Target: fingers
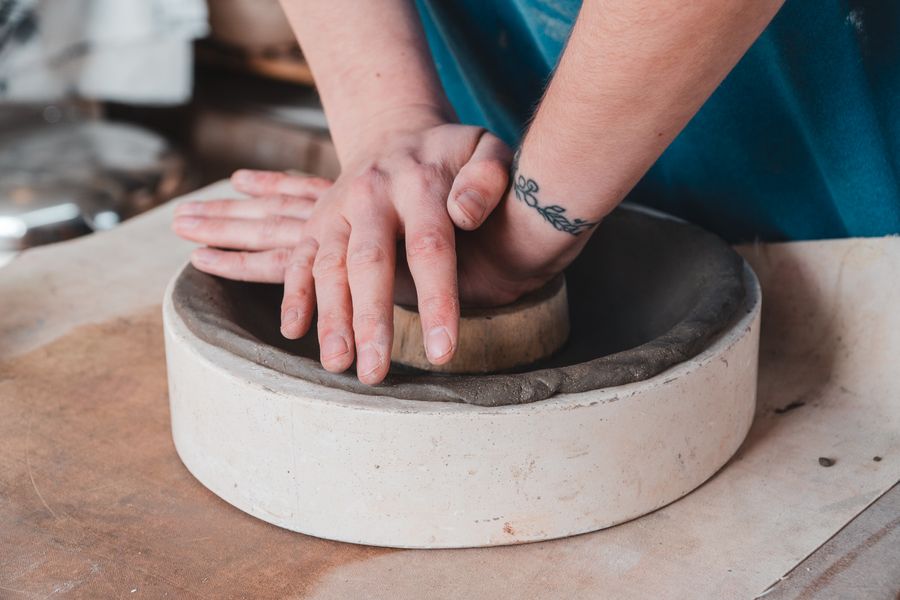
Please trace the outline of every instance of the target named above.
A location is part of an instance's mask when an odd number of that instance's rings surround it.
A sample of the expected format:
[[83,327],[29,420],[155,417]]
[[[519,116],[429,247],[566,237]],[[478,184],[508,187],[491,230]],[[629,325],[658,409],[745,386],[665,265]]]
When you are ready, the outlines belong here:
[[281,195],[257,197],[249,199],[231,199],[189,202],[179,205],[175,210],[175,217],[192,216],[255,219],[262,219],[272,215],[278,215],[302,219],[308,219],[316,202],[314,198]]
[[316,198],[332,185],[331,181],[323,178],[294,175],[282,172],[271,171],[239,170],[231,176],[231,184],[239,191],[254,196],[289,195]]
[[[454,231],[442,208],[438,214],[422,215],[418,210],[409,215],[405,224],[406,250],[408,266],[416,287],[419,311],[422,324],[426,354],[430,362],[437,365],[445,363],[451,359],[456,348],[458,336],[459,308],[454,237]],[[434,203],[439,209],[441,203]]]
[[258,220],[223,217],[179,216],[173,222],[173,229],[180,236],[188,240],[216,247],[243,250],[269,250],[281,247],[292,247],[302,239],[305,231],[305,222],[299,219],[277,215],[272,215]]
[[191,253],[191,263],[199,270],[214,275],[233,280],[263,283],[283,283],[285,268],[292,250],[286,248],[281,248],[259,252],[238,252],[208,248],[198,248]]
[[387,211],[374,210],[360,218],[360,224],[352,228],[348,247],[347,264],[353,311],[353,328],[356,345],[357,375],[362,383],[375,384],[383,380],[390,368],[390,357],[393,335],[393,297],[397,224]]
[[341,222],[332,224],[327,239],[319,239],[319,246],[312,269],[312,274],[315,281],[315,296],[318,307],[318,332],[320,348],[320,359],[323,367],[332,372],[342,372],[352,364],[354,356],[353,346],[352,307],[347,274],[347,249],[351,226],[339,216]]
[[315,286],[312,272],[317,249],[317,242],[310,238],[301,242],[291,251],[284,270],[284,294],[281,309],[281,332],[287,339],[296,339],[306,334],[310,327],[315,306]]
[[456,226],[465,230],[473,230],[479,227],[497,206],[507,190],[512,152],[507,145],[494,135],[484,131],[471,157],[456,176],[447,201],[447,210]]

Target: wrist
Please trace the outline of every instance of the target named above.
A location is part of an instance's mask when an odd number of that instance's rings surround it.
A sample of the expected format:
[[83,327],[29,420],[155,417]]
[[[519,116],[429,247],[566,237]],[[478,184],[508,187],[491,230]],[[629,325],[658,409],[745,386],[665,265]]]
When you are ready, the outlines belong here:
[[503,265],[502,272],[495,273],[495,277],[510,289],[514,297],[536,289],[564,270],[578,255],[590,237],[594,227],[582,231],[577,235],[565,234],[555,229],[536,212],[516,197],[512,187],[498,208],[482,227],[484,235],[492,239],[490,264]]
[[565,169],[558,167],[548,168],[531,160],[520,149],[513,163],[509,191],[497,212],[494,225],[500,234],[510,237],[505,244],[519,257],[513,262],[521,267],[522,272],[547,280],[568,266],[580,252],[603,217],[612,210],[617,202],[605,202],[597,193],[597,187],[577,178],[579,169],[565,177]]

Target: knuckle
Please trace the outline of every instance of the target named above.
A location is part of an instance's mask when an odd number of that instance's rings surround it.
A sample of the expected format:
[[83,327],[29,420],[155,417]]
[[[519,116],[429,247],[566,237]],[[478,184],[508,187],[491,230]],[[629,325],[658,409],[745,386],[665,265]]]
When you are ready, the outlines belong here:
[[447,253],[452,249],[453,245],[452,239],[443,231],[434,227],[415,232],[410,235],[407,244],[407,252],[410,258],[429,258]]
[[355,198],[366,197],[373,195],[375,191],[375,186],[373,181],[369,178],[365,176],[358,176],[350,182],[349,191],[350,196]]
[[194,223],[193,229],[188,232],[191,236],[198,235],[218,235],[222,228],[222,222],[219,218],[210,216],[204,216],[200,217],[189,217]]
[[426,197],[445,196],[445,193],[447,185],[445,175],[440,167],[436,165],[426,164],[419,163],[410,170],[410,178],[409,187],[419,195]]
[[344,252],[338,251],[330,251],[332,252],[320,253],[316,256],[313,265],[313,273],[315,277],[328,276],[338,273],[346,269],[346,256]]
[[296,200],[290,196],[284,195],[279,195],[275,203],[275,210],[281,212],[287,212],[291,211],[293,207]]
[[357,197],[364,196],[372,196],[383,186],[385,175],[383,171],[374,165],[366,168],[351,181],[349,189],[350,194]]
[[283,253],[285,256],[284,261],[287,262],[287,268],[294,270],[309,270],[313,268],[316,255],[317,244],[313,238],[307,238],[302,241],[292,250],[286,248],[278,250],[279,254]]
[[381,246],[374,242],[364,242],[350,249],[348,255],[348,264],[354,266],[369,266],[384,263],[387,258],[387,254]]
[[440,178],[443,174],[441,167],[436,164],[424,162],[420,162],[415,164],[412,171],[416,177],[423,181],[431,181]]
[[384,161],[384,165],[389,168],[392,172],[402,174],[411,172],[420,162],[415,154],[414,148],[408,146],[392,152]]
[[372,328],[379,325],[386,323],[389,307],[383,304],[375,302],[360,307],[354,311],[353,321],[354,329]]
[[291,260],[293,253],[289,248],[278,248],[272,252],[272,261],[277,265],[283,267],[294,262]]
[[302,254],[311,257],[315,255],[319,247],[316,239],[312,237],[304,237],[294,248],[294,254]]
[[203,208],[211,215],[225,217],[231,216],[235,211],[235,209],[239,209],[240,207],[239,201],[231,200],[222,200],[208,203],[209,206]]
[[452,295],[446,294],[428,296],[419,300],[418,304],[420,314],[427,315],[433,320],[443,321],[449,319],[459,311],[459,300]]
[[228,263],[233,268],[240,270],[246,269],[247,265],[247,257],[246,252],[239,251],[235,252],[225,252],[222,257],[226,263]]
[[309,270],[313,268],[314,262],[314,258],[311,254],[294,253],[283,260],[287,261],[287,268],[293,271]]
[[334,329],[342,330],[346,328],[346,324],[350,321],[350,316],[344,308],[334,307],[323,309],[320,305],[318,316],[318,325],[321,330]]
[[280,215],[272,215],[263,219],[260,234],[263,240],[269,240],[278,235],[284,228],[287,223],[287,219]]
[[485,136],[494,136],[489,132],[487,132],[485,128],[477,125],[464,125],[464,130],[473,138],[477,141],[480,137]]
[[313,291],[308,287],[300,287],[285,294],[282,304],[282,308],[289,306],[298,306],[296,305],[304,306],[308,305],[313,298]]
[[469,180],[489,188],[505,188],[508,178],[508,169],[500,160],[480,160],[467,165],[465,175]]
[[248,281],[252,279],[253,274],[251,270],[246,253],[242,252],[228,252],[224,258],[226,262],[222,265],[226,272],[229,272],[231,276],[241,281]]

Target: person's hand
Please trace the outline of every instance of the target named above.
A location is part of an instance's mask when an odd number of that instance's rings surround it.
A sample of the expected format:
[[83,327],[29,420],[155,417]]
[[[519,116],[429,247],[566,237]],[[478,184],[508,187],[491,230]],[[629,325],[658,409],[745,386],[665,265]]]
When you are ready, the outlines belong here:
[[[195,267],[204,272],[233,280],[264,283],[284,283],[284,269],[294,246],[304,235],[304,225],[320,195],[334,184],[332,180],[319,177],[275,171],[243,170],[235,171],[230,180],[235,190],[249,197],[238,199],[223,199],[186,202],[175,208],[172,229],[185,239],[205,245],[192,251],[190,259]],[[474,230],[481,225],[496,205],[497,198],[490,197],[484,202],[476,185],[470,189],[463,189],[447,203],[448,213],[459,229]],[[493,164],[470,165],[470,178],[485,177],[497,181],[507,176],[499,170],[508,168],[508,157],[500,156],[500,162]],[[399,262],[398,301],[415,304],[414,287],[404,285],[410,282],[402,255]]]
[[[187,202],[176,207],[173,228],[182,238],[206,245],[193,251],[190,258],[193,265],[203,272],[238,281],[283,284],[285,267],[292,252],[292,245],[302,238],[305,224],[319,195],[334,183],[329,179],[271,171],[239,170],[231,178],[232,186],[249,198]],[[558,270],[537,270],[520,247],[522,243],[511,229],[495,219],[476,231],[457,233],[457,259],[460,299],[462,306],[495,306],[509,303],[549,280]],[[399,256],[395,284],[395,301],[406,304],[416,304],[415,289],[403,256]],[[474,220],[462,222],[463,227],[473,229]]]
[[[364,382],[380,382],[388,368],[392,326],[393,287],[396,240],[405,237],[408,261],[401,260],[397,299],[415,304],[414,283],[423,317],[428,353],[437,364],[450,359],[455,348],[459,301],[457,291],[453,224],[466,229],[477,228],[500,200],[506,188],[510,150],[495,137],[476,128],[441,123],[423,131],[399,135],[379,159],[360,162],[352,177],[340,177],[333,187],[325,180],[270,173],[238,172],[233,179],[237,189],[257,196],[249,200],[230,200],[187,204],[177,209],[174,229],[185,238],[234,251],[205,248],[195,250],[191,261],[203,271],[234,279],[275,282],[286,279],[282,332],[290,338],[302,336],[310,326],[314,288],[319,308],[319,334],[324,367],[337,371],[346,369],[362,351],[357,370]],[[290,260],[287,247],[297,245]]]
[[[238,281],[283,284],[285,267],[296,243],[304,235],[304,226],[318,197],[334,183],[330,179],[271,171],[239,170],[230,178],[234,188],[250,197],[189,202],[176,207],[173,228],[181,237],[205,245],[191,252],[191,262],[197,269],[210,274]],[[495,219],[477,231],[457,233],[457,254],[460,301],[463,306],[495,306],[509,303],[548,280],[556,271],[542,276],[526,258],[514,233]],[[415,288],[403,256],[399,256],[395,284],[395,301],[406,304],[416,304]],[[467,218],[457,220],[457,227],[475,230],[481,223]]]
[[251,197],[243,199],[228,199],[190,202],[179,205],[175,210],[173,229],[179,236],[207,246],[193,250],[190,258],[193,265],[203,272],[234,280],[267,283],[283,283],[285,267],[295,244],[303,237],[305,224],[317,199],[334,182],[322,178],[269,171],[239,170],[232,176],[231,183],[236,190]]
[[500,140],[478,128],[432,121],[409,129],[393,128],[391,134],[359,149],[332,187],[321,193],[304,227],[304,232],[286,265],[282,311],[282,334],[291,339],[304,335],[310,327],[314,310],[318,305],[318,331],[322,365],[335,373],[347,369],[355,359],[358,379],[369,384],[379,383],[389,370],[393,331],[393,309],[398,240],[402,240],[406,264],[415,288],[416,302],[421,317],[426,354],[433,365],[450,361],[457,346],[459,306],[453,215],[465,227],[476,227],[500,200],[506,188],[510,151]]
[[[176,209],[173,227],[182,237],[210,246],[194,250],[190,260],[200,271],[235,280],[283,284],[285,268],[292,253],[292,246],[304,235],[306,222],[318,197],[333,184],[330,180],[278,172],[244,170],[236,172],[231,181],[236,189],[251,196],[246,199],[213,200],[182,204]],[[490,306],[506,304],[547,282],[558,270],[540,265],[534,254],[534,240],[521,240],[501,214],[476,231],[457,232],[457,260],[460,301],[463,305]],[[403,255],[398,258],[395,286],[395,301],[415,305],[417,292]],[[476,219],[456,224],[472,229],[481,224]]]

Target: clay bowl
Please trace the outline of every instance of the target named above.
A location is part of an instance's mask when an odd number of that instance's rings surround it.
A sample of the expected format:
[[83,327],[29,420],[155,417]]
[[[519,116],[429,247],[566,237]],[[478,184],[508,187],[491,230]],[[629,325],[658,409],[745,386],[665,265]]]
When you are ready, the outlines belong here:
[[541,363],[493,375],[429,374],[394,366],[384,386],[362,386],[353,374],[333,375],[317,366],[315,335],[291,343],[278,336],[278,289],[207,278],[187,267],[171,282],[164,306],[173,436],[182,461],[205,486],[243,511],[289,529],[335,540],[387,546],[426,548],[501,545],[562,537],[615,525],[659,508],[693,490],[727,462],[745,437],[754,413],[760,305],[759,284],[749,267],[725,243],[695,227],[645,211],[618,210],[601,225],[580,257],[566,273],[572,330],[565,347]]

